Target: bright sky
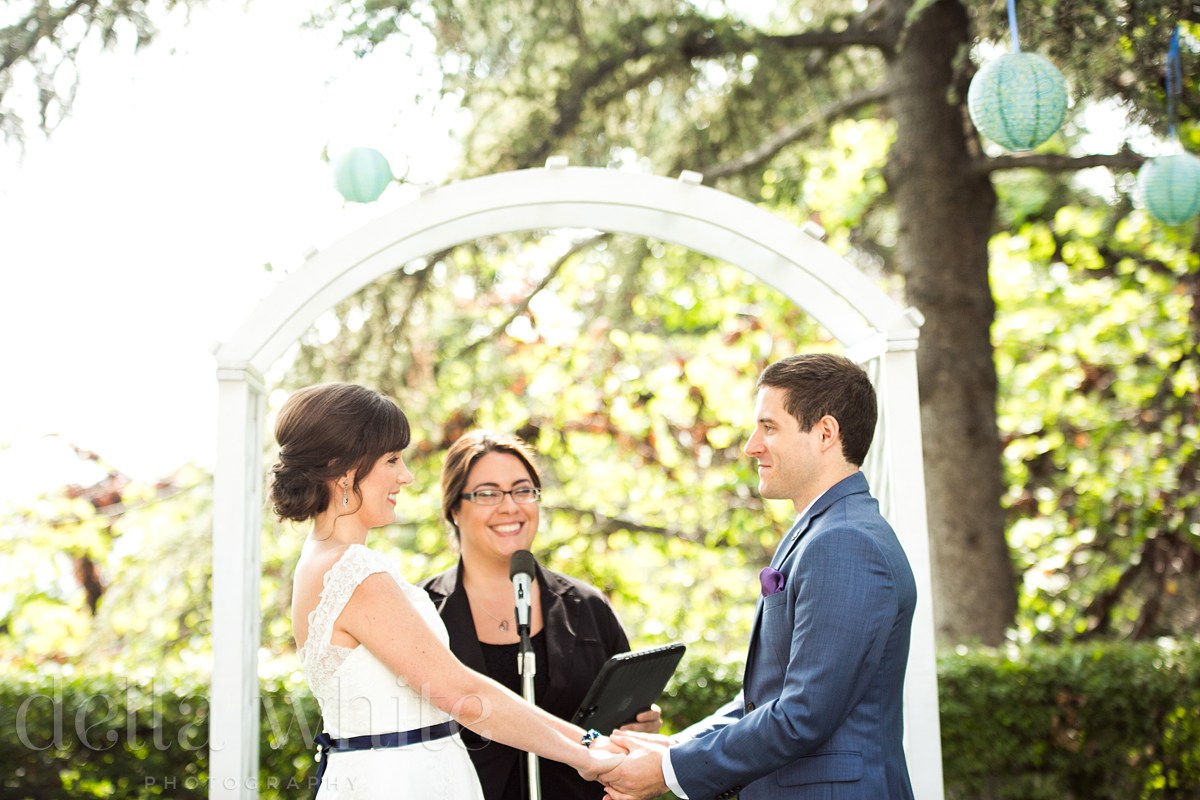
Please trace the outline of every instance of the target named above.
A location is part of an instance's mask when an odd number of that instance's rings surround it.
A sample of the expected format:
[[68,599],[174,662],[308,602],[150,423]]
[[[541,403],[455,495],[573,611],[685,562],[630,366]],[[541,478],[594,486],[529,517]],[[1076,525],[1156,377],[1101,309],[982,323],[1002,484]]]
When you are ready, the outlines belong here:
[[295,0],[255,0],[249,5],[213,0],[210,6],[165,21],[159,41],[134,55],[128,49],[87,58],[74,111],[47,142],[32,133],[23,160],[14,145],[0,143],[0,376],[0,494],[0,502],[81,478],[64,441],[92,450],[137,479],[153,480],[190,461],[211,468],[215,451],[216,395],[214,343],[225,340],[286,271],[299,265],[308,250],[324,247],[416,194],[393,185],[375,205],[344,204],[320,155],[359,145],[381,149],[398,175],[411,163],[410,180],[441,183],[457,152],[447,132],[455,112],[429,100],[413,103],[422,88],[411,61],[397,49],[361,59],[336,46],[336,32],[300,30],[309,4]]

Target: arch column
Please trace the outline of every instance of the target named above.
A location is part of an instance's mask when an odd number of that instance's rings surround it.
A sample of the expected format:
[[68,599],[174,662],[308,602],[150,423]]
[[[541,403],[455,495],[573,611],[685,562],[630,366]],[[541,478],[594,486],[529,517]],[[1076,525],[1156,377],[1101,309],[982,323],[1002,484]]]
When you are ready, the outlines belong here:
[[256,798],[258,794],[260,697],[257,676],[257,652],[261,642],[260,618],[261,532],[263,489],[261,461],[266,390],[260,373],[244,365],[218,368],[218,449],[214,478],[212,605],[213,609],[212,644],[214,662],[210,694],[209,798]]
[[[909,559],[918,591],[905,683],[905,747],[915,798],[941,800],[944,794],[941,754],[940,718],[938,711],[936,650],[932,590],[921,429],[910,421],[920,418],[916,354],[916,339],[907,346],[900,341],[866,365],[869,371],[875,371],[881,417],[872,449],[880,462],[866,465],[868,477],[875,492],[885,516],[893,525]],[[909,454],[915,468],[897,468],[896,454]]]
[[918,590],[905,692],[906,752],[915,793],[922,800],[942,800],[943,793],[931,584],[915,356],[921,319],[916,311],[901,308],[864,275],[814,237],[749,202],[699,184],[699,176],[686,172],[677,180],[604,169],[572,167],[553,159],[548,168],[501,173],[433,189],[412,203],[366,225],[313,256],[280,284],[217,352],[220,393],[220,421],[214,503],[214,661],[210,798],[252,798],[257,796],[259,598],[264,372],[330,307],[391,270],[450,247],[501,233],[562,228],[600,229],[668,241],[740,267],[782,292],[836,337],[849,357],[866,367],[880,395],[880,422],[864,472],[909,556]]

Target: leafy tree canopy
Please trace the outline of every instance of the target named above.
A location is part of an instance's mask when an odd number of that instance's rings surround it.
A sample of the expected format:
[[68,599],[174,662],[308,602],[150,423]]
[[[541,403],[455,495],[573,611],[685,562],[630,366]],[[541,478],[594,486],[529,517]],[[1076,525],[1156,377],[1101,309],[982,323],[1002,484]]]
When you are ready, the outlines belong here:
[[[589,577],[613,595],[637,643],[679,637],[723,653],[741,652],[760,567],[791,511],[756,498],[749,461],[739,456],[758,370],[782,354],[835,346],[800,310],[731,267],[665,243],[587,231],[538,231],[486,240],[405,265],[343,302],[305,336],[294,363],[281,364],[272,382],[283,391],[326,379],[357,380],[397,396],[414,421],[416,490],[401,522],[383,535],[415,578],[452,562],[435,509],[441,454],[459,433],[480,425],[517,431],[538,447],[547,481],[546,520],[535,549],[546,564]],[[926,470],[958,472],[980,455],[1003,466],[1002,500],[1008,546],[1018,579],[1011,635],[1020,638],[1187,636],[1199,630],[1200,522],[1196,503],[1200,245],[1194,228],[1166,229],[1136,207],[1131,170],[1142,157],[1089,153],[1096,129],[1134,122],[1165,126],[1162,63],[1171,26],[1183,22],[1186,48],[1180,134],[1185,147],[1200,149],[1195,117],[1196,8],[1159,3],[1057,3],[1020,9],[1022,48],[1046,52],[1067,72],[1075,105],[1063,132],[1036,154],[1004,156],[977,139],[961,112],[956,123],[971,160],[945,182],[972,170],[987,178],[996,203],[984,271],[940,283],[940,296],[953,300],[981,287],[995,314],[948,302],[950,316],[979,317],[998,389],[962,395],[996,414],[997,451],[978,453],[963,440]],[[337,2],[316,22],[343,26],[348,44],[364,51],[387,39],[433,37],[445,93],[458,97],[471,114],[461,175],[539,164],[558,151],[581,163],[672,174],[686,168],[795,222],[817,218],[831,233],[830,243],[900,296],[954,264],[904,261],[905,239],[942,237],[946,227],[924,226],[895,200],[907,160],[928,156],[902,140],[891,66],[930,16],[955,7],[968,17],[973,36],[960,48],[944,93],[957,114],[974,64],[1008,45],[1004,3],[781,3],[763,12],[745,4],[466,2],[435,0],[423,3]],[[24,518],[21,572],[37,575],[38,554],[83,550],[145,595],[159,584],[119,570],[124,525],[58,506]],[[39,608],[64,632],[89,629],[90,608],[64,560],[55,579],[10,583],[6,636],[36,636],[51,627],[26,623]],[[271,647],[286,654],[286,575],[303,532],[271,523],[265,535],[264,632]],[[162,564],[184,557],[207,524],[202,490],[161,506]],[[166,627],[152,634],[185,644],[202,624],[207,579],[179,566]],[[932,346],[968,362],[968,343],[930,332]],[[33,529],[65,520],[73,533],[33,544]],[[25,640],[30,652],[84,657],[83,649]],[[112,587],[97,603],[94,620],[121,613]],[[958,571],[977,583],[992,569],[966,559]],[[933,183],[927,205],[946,202]],[[926,432],[950,419],[925,417]]]

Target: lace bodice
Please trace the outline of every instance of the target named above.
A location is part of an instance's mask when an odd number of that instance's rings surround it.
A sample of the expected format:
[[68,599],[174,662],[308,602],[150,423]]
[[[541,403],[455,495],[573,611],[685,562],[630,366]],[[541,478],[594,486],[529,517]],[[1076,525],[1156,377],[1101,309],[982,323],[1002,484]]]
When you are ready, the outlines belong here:
[[330,641],[333,626],[358,586],[369,576],[382,571],[391,576],[438,638],[448,646],[448,634],[433,604],[424,591],[412,585],[401,576],[394,561],[362,545],[350,546],[324,576],[322,590],[317,605],[309,615],[308,633],[304,647],[299,652],[306,679],[321,708],[327,731],[336,736],[352,736],[418,728],[448,720],[449,716],[410,688],[361,644],[352,648],[337,646]]

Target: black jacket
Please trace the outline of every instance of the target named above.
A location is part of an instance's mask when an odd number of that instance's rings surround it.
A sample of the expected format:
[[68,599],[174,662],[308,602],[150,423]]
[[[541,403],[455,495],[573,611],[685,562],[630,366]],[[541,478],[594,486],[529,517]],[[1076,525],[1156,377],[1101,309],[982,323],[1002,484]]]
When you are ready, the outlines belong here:
[[[570,720],[592,682],[609,656],[630,650],[628,639],[607,599],[594,586],[536,566],[540,594],[548,664],[537,663],[538,672],[545,670],[549,684],[543,696],[537,698],[537,705],[554,715]],[[459,565],[421,582],[420,586],[430,595],[449,632],[451,651],[467,666],[487,675],[482,648],[478,641],[466,591],[461,588],[461,559]],[[523,752],[482,738],[466,729],[461,733],[476,767],[486,800],[499,800]],[[539,759],[542,797],[548,800],[599,800],[605,791],[599,783],[584,781],[573,768],[547,759]]]

